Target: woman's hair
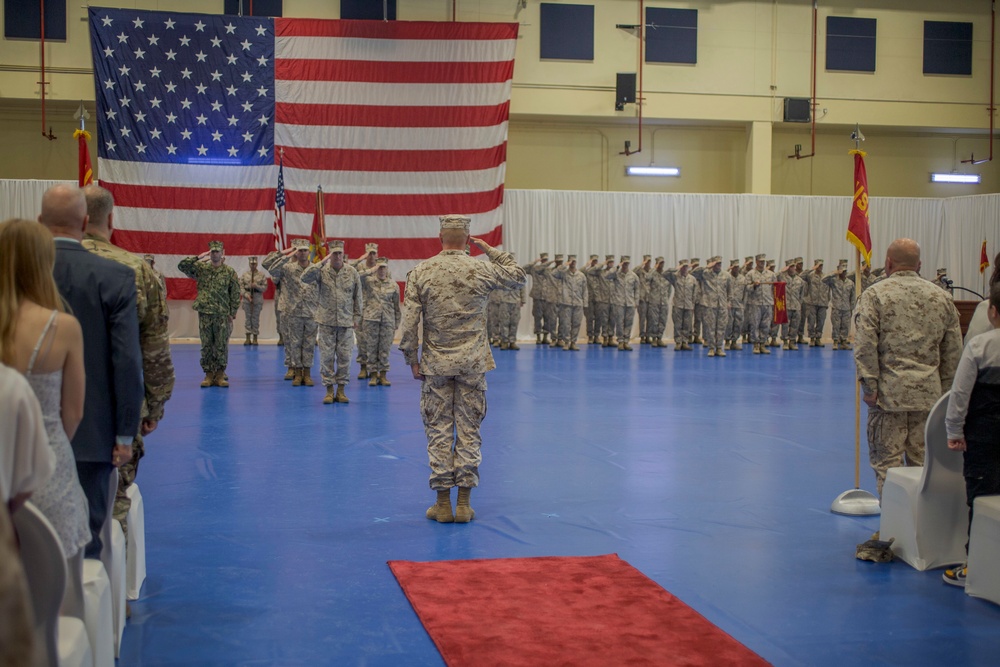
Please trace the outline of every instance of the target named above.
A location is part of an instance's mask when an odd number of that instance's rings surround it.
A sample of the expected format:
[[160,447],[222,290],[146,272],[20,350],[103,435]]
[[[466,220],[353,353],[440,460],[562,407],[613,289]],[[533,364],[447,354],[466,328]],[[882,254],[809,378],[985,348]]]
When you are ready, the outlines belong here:
[[1000,281],[1000,252],[995,257],[993,263],[993,272],[989,282],[990,286],[997,285]]
[[990,305],[996,309],[999,314],[1000,312],[1000,283],[994,283],[991,287],[989,297],[989,301]]
[[53,277],[55,250],[53,237],[49,230],[39,223],[21,219],[11,219],[0,223],[0,361],[9,365],[13,360],[13,342],[18,309],[24,300],[29,300],[45,308],[65,311],[64,306]]

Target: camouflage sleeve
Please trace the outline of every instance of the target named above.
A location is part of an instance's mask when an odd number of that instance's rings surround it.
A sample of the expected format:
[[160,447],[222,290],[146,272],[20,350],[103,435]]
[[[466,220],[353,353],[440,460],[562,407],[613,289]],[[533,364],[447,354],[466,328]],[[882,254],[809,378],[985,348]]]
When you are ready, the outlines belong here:
[[514,289],[523,286],[526,281],[526,275],[524,271],[514,260],[509,253],[492,247],[487,245],[485,251],[490,260],[496,276],[502,287],[506,289]]
[[865,292],[860,301],[855,319],[855,348],[854,353],[857,369],[857,376],[866,394],[878,394],[879,367],[878,336],[880,315],[875,296],[870,292]]
[[[589,300],[589,288],[586,280],[584,280],[582,284],[583,284],[583,288],[582,297],[584,304],[587,304]],[[522,303],[523,304],[523,299]]]
[[198,280],[200,267],[198,257],[187,257],[179,262],[178,269],[190,278]]
[[834,281],[837,277],[833,274],[831,274],[822,278],[822,283],[826,285],[831,288],[835,287],[834,286]]
[[161,421],[164,413],[164,405],[171,396],[174,385],[175,375],[170,352],[168,329],[168,313],[165,298],[155,273],[144,263],[139,269],[140,287],[146,294],[146,311],[139,321],[140,347],[142,352],[143,378],[145,391],[146,411],[145,418],[155,421]]
[[282,270],[288,259],[285,255],[278,251],[272,251],[261,261],[261,265],[265,270],[269,272],[276,281],[280,280],[282,276]]
[[700,283],[704,281],[705,277],[705,267],[700,266],[690,271],[690,274]]
[[393,301],[394,309],[394,328],[398,328],[400,324],[401,320],[401,312],[398,294],[398,287],[396,297]]
[[521,287],[519,291],[520,295],[520,302],[522,306],[526,304],[526,289],[525,287]]
[[320,282],[322,275],[322,266],[316,262],[306,268],[298,278],[304,283],[310,284]]
[[399,348],[403,354],[406,365],[412,366],[419,363],[418,353],[419,343],[419,328],[422,311],[422,305],[420,301],[419,291],[414,281],[413,271],[407,277],[402,310],[402,327]]
[[240,306],[241,300],[241,290],[234,270],[230,268],[228,288],[229,296],[229,315],[230,319],[235,318]]
[[353,292],[353,317],[357,320],[363,317],[363,290],[360,277],[356,271]]
[[261,293],[265,292],[267,288],[267,277],[263,273],[257,272],[255,274],[254,291]]
[[963,345],[958,313],[952,302],[948,298],[948,314],[946,324],[946,332],[940,346],[940,354],[939,371],[942,387],[946,389],[952,386],[957,369],[963,350]]

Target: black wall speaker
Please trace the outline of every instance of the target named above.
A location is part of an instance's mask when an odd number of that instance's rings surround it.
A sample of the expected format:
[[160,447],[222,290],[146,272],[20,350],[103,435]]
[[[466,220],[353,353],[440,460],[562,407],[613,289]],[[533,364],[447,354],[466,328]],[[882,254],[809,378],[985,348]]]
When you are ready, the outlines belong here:
[[625,103],[636,103],[636,73],[617,73],[615,107],[616,110],[623,110]]
[[808,123],[811,119],[811,102],[810,98],[784,98],[784,122],[793,122]]

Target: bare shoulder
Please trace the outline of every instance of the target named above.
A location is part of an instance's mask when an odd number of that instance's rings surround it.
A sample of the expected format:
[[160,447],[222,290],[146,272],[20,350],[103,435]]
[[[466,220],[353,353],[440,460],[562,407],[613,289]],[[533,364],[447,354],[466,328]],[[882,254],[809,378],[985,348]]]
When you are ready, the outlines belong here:
[[57,334],[66,338],[62,338],[68,341],[78,339],[82,339],[82,330],[79,322],[76,317],[68,313],[59,313],[56,320],[57,328]]

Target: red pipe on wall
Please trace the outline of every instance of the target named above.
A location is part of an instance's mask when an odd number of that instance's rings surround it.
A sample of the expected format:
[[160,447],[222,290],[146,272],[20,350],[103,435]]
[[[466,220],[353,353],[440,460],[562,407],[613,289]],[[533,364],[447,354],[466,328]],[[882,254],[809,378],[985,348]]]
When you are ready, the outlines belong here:
[[806,155],[802,155],[796,150],[795,154],[788,156],[790,158],[801,159],[814,157],[816,154],[816,121],[817,99],[816,95],[817,63],[818,19],[818,0],[814,0],[813,5],[812,32],[812,61],[811,84],[811,152]]
[[636,96],[636,102],[638,109],[638,146],[637,150],[632,151],[628,141],[624,150],[618,154],[628,156],[641,152],[642,148],[642,134],[643,104],[644,99],[642,94],[643,90],[644,34],[645,29],[644,6],[644,0],[639,0],[639,18],[638,29],[639,27],[638,89]]
[[972,154],[969,160],[962,160],[963,164],[967,163],[975,165],[991,162],[993,158],[994,132],[995,124],[995,99],[994,95],[995,91],[994,77],[995,61],[995,39],[996,17],[996,1],[992,0],[991,5],[991,40],[990,63],[990,103],[988,108],[990,119],[989,142],[990,148],[989,157],[986,159],[976,160]]

